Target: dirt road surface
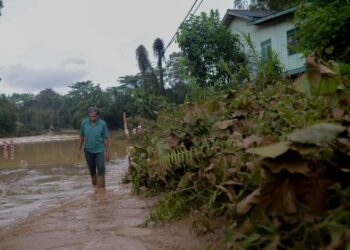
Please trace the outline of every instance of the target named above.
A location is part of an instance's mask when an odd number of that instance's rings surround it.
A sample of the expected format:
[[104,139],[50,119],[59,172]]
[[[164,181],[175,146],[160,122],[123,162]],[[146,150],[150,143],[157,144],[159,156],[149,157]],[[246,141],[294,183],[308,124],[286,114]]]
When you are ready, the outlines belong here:
[[51,249],[116,249],[120,250],[163,249],[197,249],[201,246],[206,244],[207,239],[194,236],[190,231],[188,221],[181,221],[148,227],[141,227],[153,202],[151,198],[144,198],[133,195],[129,185],[121,184],[120,180],[127,167],[126,161],[118,166],[118,180],[107,180],[108,187],[105,191],[91,187],[89,191],[63,201],[45,210],[37,211],[16,224],[0,231],[0,249],[30,250]]

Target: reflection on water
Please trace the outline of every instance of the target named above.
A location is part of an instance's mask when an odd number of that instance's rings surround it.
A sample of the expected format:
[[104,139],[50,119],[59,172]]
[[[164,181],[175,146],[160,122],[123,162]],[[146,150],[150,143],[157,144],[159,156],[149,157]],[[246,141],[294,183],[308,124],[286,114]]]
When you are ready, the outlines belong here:
[[[71,141],[61,141],[24,144],[15,145],[14,160],[1,158],[0,163],[0,230],[6,226],[10,225],[22,218],[26,217],[30,213],[40,208],[52,205],[63,199],[77,197],[84,193],[95,192],[90,184],[88,170],[83,158],[79,161],[76,157],[76,151],[78,143],[75,139]],[[108,188],[117,188],[115,181],[117,176],[121,174],[117,167],[121,164],[126,164],[127,160],[122,158],[125,154],[125,150],[123,141],[111,140],[111,162],[106,165],[106,179]]]
[[1,154],[2,152],[2,157],[5,159],[9,159],[14,160],[15,158],[15,145],[13,140],[11,139],[7,140],[9,141],[0,142],[0,148],[2,147],[3,150],[0,153],[0,160],[1,158]]
[[[59,165],[63,165],[79,163],[79,161],[76,156],[78,144],[78,140],[67,140],[63,141],[42,142],[38,143],[16,144],[18,145],[9,144],[6,148],[3,146],[0,159],[0,169],[4,167],[16,167],[20,166],[25,167],[30,166],[53,165],[57,164]],[[125,154],[125,148],[123,142],[116,140],[111,140],[111,158],[114,159]],[[80,160],[81,163],[84,159]]]

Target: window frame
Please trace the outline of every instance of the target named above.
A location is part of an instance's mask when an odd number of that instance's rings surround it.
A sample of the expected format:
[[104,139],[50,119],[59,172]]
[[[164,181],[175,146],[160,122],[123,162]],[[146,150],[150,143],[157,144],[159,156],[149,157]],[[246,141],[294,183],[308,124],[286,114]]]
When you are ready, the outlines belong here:
[[[293,29],[290,29],[286,31],[287,43],[287,52],[288,56],[290,56],[296,54],[298,53],[292,48],[291,47],[291,46],[295,46],[297,44],[296,35],[296,28],[291,28]],[[289,37],[290,38],[292,37],[293,40],[290,43],[290,41]]]
[[261,49],[261,56],[263,60],[269,59],[268,58],[269,54],[269,50],[272,50],[272,42],[271,38],[268,39],[260,43]]

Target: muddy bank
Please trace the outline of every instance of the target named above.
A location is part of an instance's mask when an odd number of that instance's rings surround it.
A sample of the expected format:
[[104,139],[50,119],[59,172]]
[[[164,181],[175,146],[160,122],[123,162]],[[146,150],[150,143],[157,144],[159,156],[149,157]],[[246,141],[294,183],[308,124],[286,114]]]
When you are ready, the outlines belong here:
[[38,135],[36,136],[14,137],[4,138],[0,138],[0,145],[4,144],[5,141],[7,143],[20,144],[36,143],[41,142],[52,142],[56,141],[75,140],[79,138],[79,136],[77,135]]
[[140,227],[148,213],[153,200],[134,196],[131,192],[130,186],[121,184],[121,179],[127,168],[127,160],[123,158],[109,166],[106,191],[95,189],[88,185],[87,175],[81,176],[84,188],[76,188],[73,194],[68,198],[60,200],[52,206],[42,208],[38,211],[34,212],[11,227],[2,228],[0,235],[0,249],[127,249],[197,249],[209,239],[196,237],[190,232],[188,221],[183,221],[162,225],[158,225],[146,228]]

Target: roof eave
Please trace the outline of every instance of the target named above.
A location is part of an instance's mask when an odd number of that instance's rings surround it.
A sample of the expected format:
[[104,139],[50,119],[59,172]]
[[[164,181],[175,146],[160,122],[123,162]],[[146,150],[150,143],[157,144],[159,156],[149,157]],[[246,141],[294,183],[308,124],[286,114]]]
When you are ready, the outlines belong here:
[[241,18],[249,21],[253,21],[256,19],[236,13],[231,10],[227,10],[227,11],[221,23],[225,26],[228,27],[232,21],[235,17]]
[[298,6],[297,6],[290,8],[286,10],[275,13],[272,14],[258,19],[257,20],[253,20],[251,23],[255,25],[258,25],[274,19],[290,14],[295,12],[298,8]]

